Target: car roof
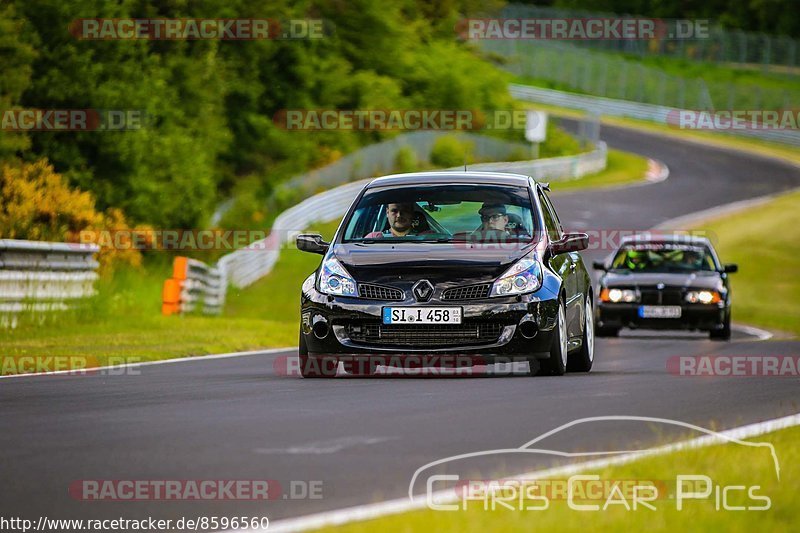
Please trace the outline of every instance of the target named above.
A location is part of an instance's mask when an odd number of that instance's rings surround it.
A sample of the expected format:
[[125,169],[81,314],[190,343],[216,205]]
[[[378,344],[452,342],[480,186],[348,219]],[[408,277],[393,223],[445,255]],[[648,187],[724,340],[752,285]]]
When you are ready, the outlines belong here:
[[433,184],[493,184],[517,186],[527,186],[530,179],[527,175],[497,172],[459,171],[431,171],[425,172],[397,174],[380,177],[373,180],[368,184],[367,188],[397,185]]
[[674,234],[656,233],[644,233],[640,234],[630,235],[621,238],[621,245],[633,243],[674,243],[687,244],[706,245],[711,247],[711,243],[709,239],[705,237],[687,234],[678,233]]

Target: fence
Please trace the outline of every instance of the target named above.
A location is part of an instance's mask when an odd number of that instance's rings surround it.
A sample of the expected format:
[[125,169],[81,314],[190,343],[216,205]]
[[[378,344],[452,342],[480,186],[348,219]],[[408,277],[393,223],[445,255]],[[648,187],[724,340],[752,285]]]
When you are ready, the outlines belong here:
[[[662,56],[682,59],[726,64],[731,63],[743,65],[759,65],[764,69],[772,66],[787,67],[800,67],[800,43],[795,39],[785,36],[779,36],[735,30],[728,30],[717,25],[708,27],[708,35],[702,38],[677,39],[629,40],[590,40],[575,42],[576,46],[644,56]],[[605,13],[593,13],[585,11],[512,4],[504,8],[501,16],[505,18],[545,18],[564,19],[595,17],[607,17],[634,18],[629,15],[613,15]],[[661,19],[670,28],[675,28],[675,20]]]
[[92,256],[100,249],[95,245],[80,245],[22,240],[0,239],[0,324],[4,327],[15,327],[17,323],[17,314],[25,311],[40,312],[66,310],[72,307],[77,301],[95,295],[94,284],[98,277],[96,270],[99,265]]
[[[276,219],[268,237],[222,257],[218,264],[228,281],[237,287],[246,287],[269,273],[278,259],[281,245],[293,241],[296,235],[315,222],[326,222],[342,216],[357,194],[369,179],[340,186],[318,194],[281,213]],[[506,163],[488,163],[469,166],[472,170],[516,172],[539,178],[546,177],[551,180],[575,178],[604,169],[607,161],[607,151],[605,143],[599,143],[593,151],[573,156]]]
[[691,78],[670,74],[661,69],[644,65],[634,60],[584,49],[563,42],[510,40],[486,40],[479,43],[485,51],[507,57],[505,68],[516,75],[530,77],[552,86],[593,95],[685,109],[711,110],[718,109],[791,109],[800,99],[800,91],[795,88],[769,88],[758,85],[701,78]]
[[[508,87],[512,95],[518,99],[586,111],[596,114],[601,114],[634,118],[664,124],[669,124],[674,122],[675,113],[679,113],[680,109],[667,107],[571,93],[516,84],[512,84]],[[723,131],[728,133],[800,146],[800,130],[762,130],[732,129]]]
[[201,311],[206,314],[220,314],[224,305],[227,286],[220,270],[197,260],[179,256],[174,259],[172,277],[165,281],[162,292],[162,314],[166,315],[186,313]]

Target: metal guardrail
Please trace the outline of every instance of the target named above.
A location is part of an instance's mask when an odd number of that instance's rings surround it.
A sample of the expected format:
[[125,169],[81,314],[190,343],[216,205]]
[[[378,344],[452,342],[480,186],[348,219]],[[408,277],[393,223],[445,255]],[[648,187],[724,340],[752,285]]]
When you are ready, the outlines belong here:
[[94,283],[98,278],[97,269],[99,265],[93,256],[99,251],[99,246],[7,239],[0,239],[0,325],[15,327],[17,322],[16,314],[26,311],[50,311],[67,310],[78,300],[90,297],[96,294]]
[[206,314],[221,314],[225,300],[227,285],[220,269],[208,265],[198,260],[180,256],[174,259],[172,277],[165,281],[162,292],[162,313],[168,315],[201,311]]
[[[410,150],[418,162],[429,162],[434,145],[440,137],[451,136],[472,146],[472,155],[478,159],[499,161],[511,159],[515,152],[527,153],[530,148],[527,144],[505,140],[467,132],[437,131],[414,131],[397,135],[392,139],[366,146],[342,157],[336,161],[320,168],[314,169],[293,177],[277,186],[279,190],[299,191],[306,196],[352,181],[390,173],[396,170],[398,153],[402,150]],[[218,224],[224,215],[235,203],[230,199],[220,205],[211,218],[211,224]]]
[[[296,235],[316,222],[328,222],[342,216],[358,193],[371,178],[336,187],[309,198],[282,213],[276,218],[269,236],[246,247],[223,256],[217,266],[224,274],[226,279],[236,287],[246,287],[269,273],[278,259],[281,247],[284,243],[293,242]],[[505,163],[490,163],[470,165],[471,170],[489,170],[520,173],[532,176],[538,179],[545,177],[550,180],[569,179],[575,178],[605,169],[607,159],[607,149],[605,143],[600,142],[593,151],[572,156]],[[449,169],[455,171],[462,168]]]
[[[674,122],[674,117],[683,110],[676,108],[572,93],[517,84],[510,84],[509,89],[513,97],[522,100],[586,111],[597,114],[626,117],[650,121],[662,124],[670,124]],[[721,131],[726,133],[800,146],[800,130],[760,130],[732,129]]]

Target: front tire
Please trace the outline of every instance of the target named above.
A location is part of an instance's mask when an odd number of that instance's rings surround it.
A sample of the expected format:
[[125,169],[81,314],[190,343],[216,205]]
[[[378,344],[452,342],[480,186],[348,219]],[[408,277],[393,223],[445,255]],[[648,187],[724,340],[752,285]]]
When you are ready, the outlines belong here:
[[336,376],[338,361],[337,359],[328,357],[320,359],[309,357],[307,347],[302,332],[299,333],[298,353],[300,368],[300,373],[303,378],[332,378]]
[[550,357],[540,361],[541,368],[540,375],[548,375],[561,376],[566,372],[566,368],[568,356],[567,329],[565,305],[563,299],[559,298],[559,304],[556,327],[554,329],[553,339],[550,351]]
[[723,323],[723,328],[718,330],[713,330],[709,332],[709,338],[712,340],[726,341],[731,339],[731,325],[730,312]]
[[594,350],[594,316],[591,297],[587,296],[585,304],[584,315],[584,334],[583,332],[581,347],[579,352],[569,357],[567,370],[571,372],[589,372],[593,366]]

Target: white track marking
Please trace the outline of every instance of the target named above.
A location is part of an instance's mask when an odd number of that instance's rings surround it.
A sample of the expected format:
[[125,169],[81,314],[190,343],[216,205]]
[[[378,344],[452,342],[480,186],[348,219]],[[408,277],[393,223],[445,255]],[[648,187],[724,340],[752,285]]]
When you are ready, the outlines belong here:
[[397,439],[397,437],[348,436],[340,438],[297,445],[281,448],[256,448],[254,452],[260,454],[274,454],[307,455],[333,454],[345,449],[360,446],[364,446],[377,444]]
[[652,159],[648,159],[648,169],[645,176],[646,180],[651,183],[656,183],[664,181],[669,177],[670,171],[666,164],[660,161]]
[[733,323],[731,326],[732,329],[739,331],[748,335],[754,336],[758,338],[758,340],[766,340],[770,339],[774,336],[772,332],[755,327],[741,324]]
[[218,354],[197,356],[189,356],[181,358],[167,359],[163,360],[138,362],[116,365],[87,368],[76,370],[63,370],[47,372],[5,375],[0,376],[0,379],[32,377],[43,376],[50,376],[64,374],[73,374],[86,373],[109,369],[118,369],[132,367],[150,366],[155,365],[206,361],[210,360],[271,354],[296,350],[295,346],[263,350],[247,351]]
[[[527,473],[517,477],[540,478],[574,474],[580,472],[625,464],[647,457],[662,455],[681,450],[697,448],[720,443],[733,442],[800,425],[800,413],[784,417],[742,426],[692,439],[650,449],[611,457],[568,465]],[[413,499],[403,498],[376,503],[357,506],[295,518],[270,522],[270,531],[284,532],[303,531],[361,521],[427,508],[427,498],[418,496]],[[438,503],[443,503],[449,498],[457,499],[452,490],[433,495]],[[243,530],[253,533],[257,530]],[[711,431],[703,428],[705,432]]]

